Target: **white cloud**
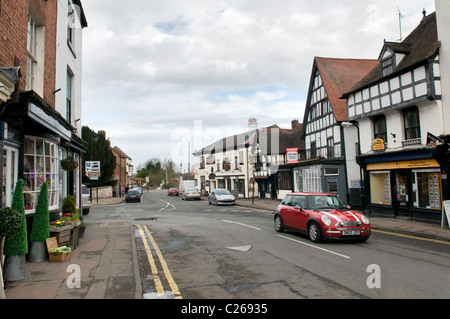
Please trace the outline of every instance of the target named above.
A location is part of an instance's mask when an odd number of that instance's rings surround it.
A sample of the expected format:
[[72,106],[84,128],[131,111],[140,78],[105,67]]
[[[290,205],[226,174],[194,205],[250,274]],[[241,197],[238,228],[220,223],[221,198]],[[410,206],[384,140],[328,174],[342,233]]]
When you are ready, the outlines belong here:
[[314,56],[353,58],[377,58],[384,39],[395,40],[399,37],[397,6],[401,11],[403,36],[407,35],[420,22],[423,7],[430,13],[434,11],[434,0],[373,0],[366,2],[353,0],[331,1],[284,0],[281,4],[278,0],[261,0],[257,1],[233,0],[224,1],[190,0],[139,1],[98,0],[82,2],[89,25],[84,31],[83,48],[83,124],[97,130],[105,130],[113,145],[117,145],[132,157],[135,166],[151,158],[170,156],[174,130],[193,129],[194,121],[201,120],[205,129],[215,128],[222,132],[231,127],[246,129],[248,117],[256,117],[261,127],[276,124],[288,128],[292,119],[302,120],[307,88]]

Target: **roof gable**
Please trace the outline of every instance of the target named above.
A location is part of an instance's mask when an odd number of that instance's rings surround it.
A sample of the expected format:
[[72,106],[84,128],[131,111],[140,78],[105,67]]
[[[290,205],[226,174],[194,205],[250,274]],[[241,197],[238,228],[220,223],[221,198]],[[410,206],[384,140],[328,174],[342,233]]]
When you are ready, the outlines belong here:
[[389,48],[392,52],[405,54],[405,56],[390,75],[382,76],[382,67],[380,63],[365,77],[353,87],[343,94],[343,98],[347,98],[349,94],[362,89],[382,80],[383,79],[404,72],[417,65],[425,63],[428,59],[432,57],[437,53],[441,43],[438,41],[436,21],[436,14],[432,13],[422,19],[420,23],[401,43],[385,42],[381,51],[379,59],[381,62],[383,53]]
[[308,96],[307,105],[305,111],[305,115],[304,119],[306,121],[311,101],[311,92],[314,86],[314,79],[316,71],[318,71],[322,79],[323,84],[335,117],[337,121],[347,121],[347,108],[346,101],[340,99],[341,95],[348,90],[362,79],[378,64],[378,60],[360,59],[343,59],[331,58],[315,57]]

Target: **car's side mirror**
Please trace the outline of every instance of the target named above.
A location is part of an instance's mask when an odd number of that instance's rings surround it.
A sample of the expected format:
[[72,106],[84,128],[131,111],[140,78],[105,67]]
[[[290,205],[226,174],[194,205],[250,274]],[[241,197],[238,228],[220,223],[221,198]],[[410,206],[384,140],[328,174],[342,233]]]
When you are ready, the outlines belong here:
[[295,209],[301,212],[302,211],[302,207],[298,205],[295,205],[294,208]]
[[346,206],[349,211],[351,208],[351,207],[352,206],[348,205]]

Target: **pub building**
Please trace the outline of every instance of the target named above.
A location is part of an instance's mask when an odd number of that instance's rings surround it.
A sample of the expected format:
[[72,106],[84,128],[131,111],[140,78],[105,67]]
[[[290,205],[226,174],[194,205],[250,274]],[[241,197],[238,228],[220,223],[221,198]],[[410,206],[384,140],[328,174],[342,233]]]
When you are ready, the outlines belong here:
[[420,24],[401,42],[385,42],[378,59],[379,63],[370,73],[350,90],[341,97],[347,100],[348,122],[359,129],[359,154],[355,157],[364,174],[364,199],[365,209],[369,214],[429,221],[440,222],[442,214],[442,201],[448,198],[447,189],[448,155],[446,155],[448,138],[445,133],[450,123],[446,119],[441,87],[441,73],[444,67],[440,65],[440,50],[441,42],[438,38],[436,13],[428,15],[424,12]]

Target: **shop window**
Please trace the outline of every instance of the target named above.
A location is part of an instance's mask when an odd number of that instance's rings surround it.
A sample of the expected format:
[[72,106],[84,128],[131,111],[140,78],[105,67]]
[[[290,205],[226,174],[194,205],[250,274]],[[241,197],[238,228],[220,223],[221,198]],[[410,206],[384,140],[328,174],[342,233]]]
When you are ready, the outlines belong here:
[[391,205],[391,193],[390,176],[389,172],[383,171],[374,171],[370,173],[370,187],[371,203],[378,204]]
[[307,169],[303,169],[302,173],[303,181],[303,186],[302,188],[304,192],[322,192],[321,175],[321,169],[319,168],[309,168]]
[[2,207],[8,206],[9,208],[11,205],[13,196],[16,183],[17,183],[18,167],[18,156],[19,150],[15,148],[4,146],[3,153],[3,187],[2,191],[3,197]]
[[419,171],[412,171],[413,193],[413,207],[432,209],[441,209],[441,204],[442,200],[441,195],[441,174],[438,172],[423,172]]
[[289,171],[279,171],[278,174],[278,181],[279,189],[290,190],[292,189],[292,183],[291,176]]
[[58,207],[59,199],[59,195],[58,184],[59,178],[58,145],[54,142],[46,139],[27,137],[24,142],[24,170],[23,174],[24,178],[24,186],[25,208],[27,211],[31,211],[35,209],[38,195],[43,182],[47,182],[48,186],[49,209]]

